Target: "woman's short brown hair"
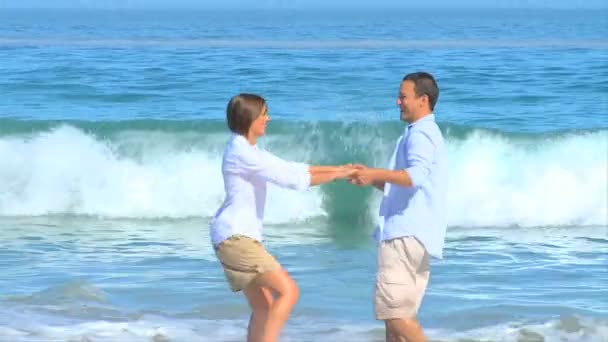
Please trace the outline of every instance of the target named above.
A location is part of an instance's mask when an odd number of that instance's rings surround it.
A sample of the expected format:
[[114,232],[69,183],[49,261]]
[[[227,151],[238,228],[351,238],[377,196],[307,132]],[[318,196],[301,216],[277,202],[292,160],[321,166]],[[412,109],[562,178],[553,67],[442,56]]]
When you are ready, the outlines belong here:
[[252,123],[262,112],[266,106],[266,102],[264,98],[255,94],[250,94],[242,93],[233,97],[232,97],[227,106],[226,112],[226,116],[229,129],[233,132],[241,135],[246,136]]

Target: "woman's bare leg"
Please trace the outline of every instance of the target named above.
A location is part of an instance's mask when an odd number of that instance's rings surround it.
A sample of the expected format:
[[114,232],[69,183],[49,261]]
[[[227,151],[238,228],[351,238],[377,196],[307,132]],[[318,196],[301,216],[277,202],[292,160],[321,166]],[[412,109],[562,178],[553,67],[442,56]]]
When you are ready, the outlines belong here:
[[[266,272],[257,276],[245,293],[256,293],[252,288],[262,288],[272,291],[276,296],[272,302],[267,312],[264,326],[260,332],[258,325],[258,317],[255,317],[255,321],[252,325],[251,333],[249,342],[276,342],[282,329],[298,299],[299,295],[299,290],[294,280],[283,270]],[[251,299],[256,300],[255,294]],[[264,314],[260,311],[260,317]],[[257,297],[258,301],[261,298]]]
[[254,284],[244,289],[244,293],[247,299],[252,312],[248,327],[247,342],[257,342],[263,334],[264,329],[268,318],[268,313],[273,303],[273,297],[272,292],[270,289],[258,286]]

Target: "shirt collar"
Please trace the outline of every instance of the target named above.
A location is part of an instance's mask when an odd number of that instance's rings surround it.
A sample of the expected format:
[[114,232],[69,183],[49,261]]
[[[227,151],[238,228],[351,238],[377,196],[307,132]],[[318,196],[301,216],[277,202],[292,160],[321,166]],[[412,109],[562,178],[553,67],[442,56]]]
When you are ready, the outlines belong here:
[[419,123],[426,121],[435,121],[435,117],[433,113],[429,113],[431,114],[426,115],[423,117],[412,123],[408,124],[408,126],[406,127],[410,128]]
[[422,122],[427,121],[434,121],[435,119],[435,117],[433,113],[429,113],[431,114],[426,115],[423,117],[414,122],[407,125],[404,129],[404,134],[405,134],[414,126]]
[[253,145],[251,145],[247,139],[242,135],[236,133],[232,133],[232,137],[231,138],[232,140],[241,144],[245,144],[248,146],[252,146],[253,148],[257,148],[257,144]]

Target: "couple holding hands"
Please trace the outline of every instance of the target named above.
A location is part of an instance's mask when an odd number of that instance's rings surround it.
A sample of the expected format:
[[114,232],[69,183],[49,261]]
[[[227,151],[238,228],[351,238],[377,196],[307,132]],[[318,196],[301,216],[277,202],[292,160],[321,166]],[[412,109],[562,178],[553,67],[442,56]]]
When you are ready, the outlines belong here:
[[442,135],[434,119],[433,110],[440,92],[433,76],[423,71],[405,75],[401,83],[396,103],[400,109],[400,119],[408,124],[398,139],[387,169],[372,168],[361,165],[315,166],[283,160],[256,146],[257,138],[264,135],[269,118],[267,105],[262,97],[252,94],[242,94],[232,97],[226,109],[228,127],[233,133],[224,151],[222,169],[226,198],[210,224],[211,242],[233,292],[243,291],[252,312],[248,327],[247,342],[275,342],[299,297],[299,291],[295,282],[272,255],[263,246],[262,232],[267,183],[300,191],[342,178],[358,186],[372,185],[384,193],[374,238],[378,241],[378,264],[374,295],[374,308],[376,319],[385,321],[386,341],[426,342],[422,329],[415,318],[426,289],[430,273],[429,266],[430,255],[441,259],[446,230],[445,205],[447,182],[446,154]]

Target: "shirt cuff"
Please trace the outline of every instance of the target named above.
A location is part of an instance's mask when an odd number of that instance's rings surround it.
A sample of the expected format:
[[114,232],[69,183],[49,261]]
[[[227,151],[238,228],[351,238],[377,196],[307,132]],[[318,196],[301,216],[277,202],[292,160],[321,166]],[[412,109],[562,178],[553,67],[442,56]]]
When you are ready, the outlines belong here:
[[310,165],[303,163],[294,163],[295,165],[296,174],[301,175],[300,177],[300,181],[298,182],[297,189],[303,191],[309,189],[311,185],[311,174],[309,170],[310,166]]

